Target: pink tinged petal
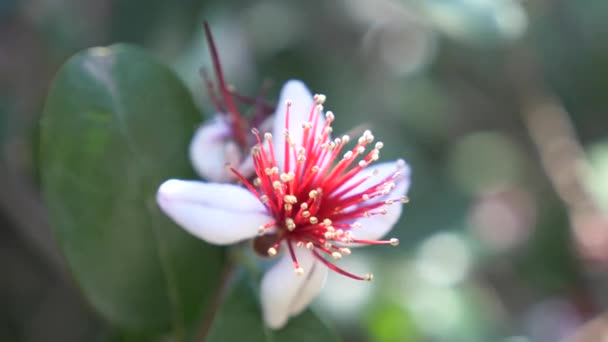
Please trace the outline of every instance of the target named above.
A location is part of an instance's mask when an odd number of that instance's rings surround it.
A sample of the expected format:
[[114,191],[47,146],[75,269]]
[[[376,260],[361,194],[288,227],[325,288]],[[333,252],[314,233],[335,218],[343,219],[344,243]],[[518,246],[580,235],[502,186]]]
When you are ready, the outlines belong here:
[[[291,257],[284,244],[283,247],[283,255],[279,261],[266,272],[262,279],[260,296],[264,320],[267,326],[273,329],[279,329],[285,325],[291,314],[296,312],[292,308],[299,309],[309,303],[299,303],[299,296],[304,295],[305,302],[310,302],[314,296],[320,289],[322,282],[318,279],[322,274],[316,275],[313,271],[313,266],[316,262],[311,251],[303,248],[296,248],[294,250],[300,266],[305,272],[300,275],[296,274]],[[309,284],[313,289],[306,289]]]
[[210,243],[219,245],[230,244],[256,236],[260,226],[272,221],[264,206],[254,195],[244,188],[235,185],[225,184],[208,183],[197,181],[185,181],[173,179],[165,182],[159,187],[157,194],[157,201],[161,209],[178,224],[192,234]]
[[[291,101],[289,124],[288,128],[291,140],[299,147],[301,144],[303,133],[302,123],[309,121],[310,112],[313,108],[314,102],[312,94],[303,82],[298,80],[288,80],[282,88],[274,117],[275,117],[272,134],[273,134],[273,142],[278,166],[282,169],[284,162],[286,117],[287,108],[286,101]],[[293,151],[290,150],[290,165],[295,165]],[[319,131],[324,123],[324,118],[322,114],[318,123]]]
[[[241,161],[242,156],[238,145],[230,139],[231,131],[229,124],[217,115],[216,118],[198,128],[194,135],[190,145],[189,155],[194,168],[200,176],[208,180],[216,182],[226,182],[235,179],[234,174],[226,169],[226,164],[238,166]],[[248,177],[251,174],[244,174]]]
[[[380,163],[366,168],[367,173],[357,176],[359,180],[374,171],[378,173],[348,193],[353,194],[366,190],[369,187],[399,171],[401,175],[395,182],[395,188],[388,194],[369,201],[368,203],[374,203],[391,199],[395,201],[390,205],[383,206],[387,213],[383,215],[374,215],[369,217],[361,218],[357,220],[362,226],[353,230],[353,234],[357,239],[372,240],[378,240],[385,236],[397,222],[401,214],[403,205],[398,199],[405,197],[409,189],[411,181],[411,170],[409,166],[401,161]],[[349,183],[353,184],[356,180]]]
[[328,268],[316,259],[313,264],[311,272],[307,275],[307,279],[303,285],[299,294],[292,303],[289,314],[292,317],[299,315],[303,310],[307,308],[310,303],[317,297],[324,286],[327,278]]

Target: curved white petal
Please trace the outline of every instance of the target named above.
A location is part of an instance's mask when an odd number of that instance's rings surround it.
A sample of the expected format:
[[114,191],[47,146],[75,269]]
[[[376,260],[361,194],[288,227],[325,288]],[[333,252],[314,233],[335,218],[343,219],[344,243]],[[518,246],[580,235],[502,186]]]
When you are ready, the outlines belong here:
[[[291,102],[288,131],[292,140],[297,146],[301,145],[303,134],[302,123],[308,121],[310,113],[313,108],[314,102],[313,97],[311,93],[303,82],[298,80],[288,80],[282,88],[274,117],[273,132],[273,141],[277,163],[280,169],[283,169],[284,165],[285,137],[284,133],[286,126],[286,115],[287,107],[286,103],[289,99]],[[321,114],[318,124],[319,129],[324,125],[324,118]],[[295,164],[294,157],[290,155],[290,170]]]
[[291,305],[289,315],[292,317],[301,313],[318,295],[324,286],[327,278],[328,268],[318,260],[315,260],[304,284],[303,284],[299,294],[295,298]]
[[[302,286],[306,284],[310,273],[313,269],[314,257],[310,250],[302,248],[295,248],[295,253],[300,266],[305,272],[300,275],[296,274],[290,254],[287,250],[283,250],[283,255],[280,260],[267,271],[263,277],[261,284],[260,297],[262,306],[263,316],[267,326],[273,329],[278,329],[282,327],[286,324],[291,312],[292,305],[296,302],[296,298],[302,293]],[[284,245],[281,249],[287,249]]]
[[161,209],[177,223],[190,233],[210,243],[223,245],[237,242],[257,235],[259,226],[272,220],[263,204],[249,191],[237,185],[209,183],[197,181],[185,181],[173,179],[165,182],[159,187],[157,194],[157,201]]
[[[189,156],[194,168],[201,177],[214,182],[225,182],[235,179],[234,175],[225,168],[227,163],[236,167],[240,164],[242,156],[240,151],[236,143],[230,139],[231,129],[228,123],[217,114],[214,119],[198,128],[195,133],[191,142],[189,150]],[[247,178],[250,174],[244,174]]]
[[[398,171],[402,174],[395,182],[395,188],[388,194],[370,201],[373,203],[390,199],[398,199],[405,196],[409,189],[411,181],[411,170],[409,166],[401,161],[380,163],[367,169],[371,172],[377,172],[377,175],[372,177],[348,193],[355,194],[364,190]],[[357,219],[361,226],[353,231],[354,236],[358,239],[375,240],[380,239],[391,230],[393,226],[397,223],[402,211],[402,202],[396,201],[393,204],[385,206],[386,214],[382,215],[376,215],[365,218]],[[350,184],[354,184],[355,180],[351,180]],[[364,177],[367,175],[361,175],[360,177]]]

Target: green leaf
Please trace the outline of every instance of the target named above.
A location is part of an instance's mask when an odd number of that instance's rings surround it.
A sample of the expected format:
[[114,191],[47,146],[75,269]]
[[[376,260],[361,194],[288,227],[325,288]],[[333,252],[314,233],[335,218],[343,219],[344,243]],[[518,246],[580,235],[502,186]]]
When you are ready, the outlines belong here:
[[75,279],[92,305],[114,324],[133,331],[172,331],[183,337],[189,325],[200,318],[218,285],[220,270],[224,261],[224,249],[208,245],[186,233],[162,214],[156,205],[155,194],[159,185],[168,178],[194,178],[187,156],[188,141],[201,118],[189,93],[172,72],[139,49],[125,44],[87,50],[74,56],[61,68],[50,90],[41,127],[41,160],[43,188],[56,236]]
[[296,317],[290,319],[285,327],[277,331],[271,330],[264,325],[253,285],[243,277],[239,277],[232,287],[219,311],[216,315],[207,340],[209,342],[235,341],[264,342],[279,342],[283,341],[296,342],[304,342],[313,341],[317,342],[340,341],[336,333],[312,311],[308,310]]

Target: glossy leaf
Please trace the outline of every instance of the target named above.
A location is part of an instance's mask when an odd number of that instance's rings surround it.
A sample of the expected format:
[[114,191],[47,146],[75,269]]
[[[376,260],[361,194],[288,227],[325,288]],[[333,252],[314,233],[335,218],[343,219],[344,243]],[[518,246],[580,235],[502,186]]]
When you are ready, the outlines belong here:
[[41,159],[43,188],[57,239],[76,281],[94,307],[116,325],[135,331],[171,331],[183,337],[186,329],[201,317],[218,285],[219,275],[223,262],[223,249],[206,244],[184,232],[161,213],[156,204],[155,192],[161,182],[169,178],[194,178],[187,157],[187,146],[200,117],[190,95],[169,68],[155,61],[142,50],[124,44],[86,50],[73,57],[61,68],[51,88],[42,122]]

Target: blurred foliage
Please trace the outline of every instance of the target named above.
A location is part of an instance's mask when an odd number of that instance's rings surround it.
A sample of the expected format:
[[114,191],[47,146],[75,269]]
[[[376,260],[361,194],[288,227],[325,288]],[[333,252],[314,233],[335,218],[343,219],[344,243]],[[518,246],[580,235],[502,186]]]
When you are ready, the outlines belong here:
[[[129,155],[119,147],[121,138],[77,115],[79,100],[113,106],[107,98],[86,97],[87,86],[67,83],[61,73],[56,80],[65,102],[44,116],[65,116],[50,132],[46,117],[43,121],[42,151],[38,151],[38,125],[53,77],[69,57],[83,49],[125,41],[142,47],[160,63],[172,67],[187,89],[164,66],[152,73],[162,77],[143,81],[134,91],[142,97],[163,93],[157,100],[168,105],[172,94],[186,101],[173,119],[158,116],[159,101],[142,108],[154,119],[139,125],[147,147],[174,161],[162,177],[191,174],[184,155],[189,131],[213,110],[197,71],[201,67],[209,68],[208,52],[201,35],[203,18],[212,24],[228,80],[244,93],[256,94],[265,80],[272,79],[267,98],[274,100],[283,80],[301,77],[314,91],[327,94],[327,106],[337,114],[336,132],[346,132],[355,127],[372,127],[376,137],[385,143],[381,159],[403,157],[414,167],[411,200],[393,234],[402,240],[399,249],[368,248],[340,261],[356,270],[375,272],[377,282],[353,284],[331,277],[316,307],[325,323],[335,323],[340,335],[350,341],[499,341],[556,341],[578,330],[584,322],[607,309],[608,258],[585,250],[594,246],[580,243],[581,236],[608,249],[606,220],[579,233],[567,194],[555,187],[556,180],[583,175],[569,187],[583,187],[595,205],[607,213],[606,173],[608,48],[602,41],[608,29],[608,2],[601,0],[576,1],[562,0],[373,0],[290,2],[266,0],[256,2],[183,0],[174,2],[130,0],[75,1],[0,1],[0,142],[2,146],[0,260],[0,340],[141,341],[152,339],[101,317],[87,304],[66,270],[69,263],[77,281],[92,274],[128,266],[121,253],[149,249],[152,237],[140,231],[141,240],[128,238],[98,253],[83,241],[71,241],[73,250],[92,256],[97,268],[74,268],[73,255],[60,256],[49,226],[46,205],[54,212],[77,208],[86,213],[87,187],[74,184],[46,192],[52,201],[42,203],[36,175],[49,172],[44,165],[81,164],[77,177],[107,177],[96,185],[108,192],[139,183],[118,184],[118,168],[86,169],[84,162],[105,153],[92,154],[85,140],[112,139],[112,148],[104,152],[120,152],[124,163]],[[551,98],[566,111],[576,140],[552,146],[551,153],[583,153],[577,165],[547,169],[546,150],[540,149],[526,115],[530,105]],[[146,279],[123,271],[123,285],[141,286],[148,279],[147,299],[164,290],[155,265]],[[148,314],[165,323],[169,318],[163,293],[135,310],[150,308]],[[187,294],[204,293],[204,270],[183,277]],[[163,232],[180,241],[190,240],[164,218],[157,217]],[[142,55],[123,68],[135,71],[155,63]],[[197,258],[183,251],[172,256],[195,269]],[[79,145],[62,128],[78,126]],[[194,240],[186,243],[198,256],[206,247]],[[566,138],[550,121],[540,127]],[[206,300],[187,302],[199,314]],[[317,320],[312,314],[305,314],[302,325]],[[238,301],[253,311],[257,303]],[[58,181],[71,175],[55,171]],[[117,306],[136,302],[136,298],[128,298]],[[73,195],[68,205],[58,198]],[[86,289],[105,285],[94,281]],[[160,181],[160,173],[146,182]],[[41,171],[34,158],[42,157]],[[67,243],[59,233],[59,245]]]

